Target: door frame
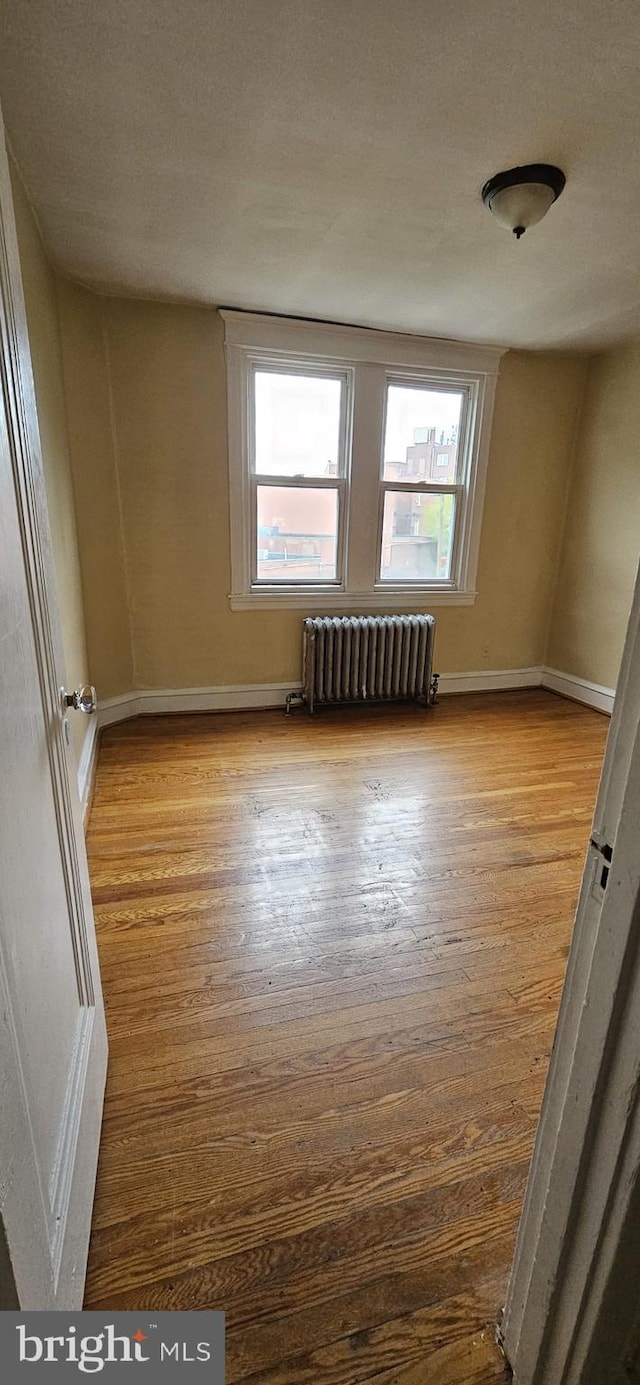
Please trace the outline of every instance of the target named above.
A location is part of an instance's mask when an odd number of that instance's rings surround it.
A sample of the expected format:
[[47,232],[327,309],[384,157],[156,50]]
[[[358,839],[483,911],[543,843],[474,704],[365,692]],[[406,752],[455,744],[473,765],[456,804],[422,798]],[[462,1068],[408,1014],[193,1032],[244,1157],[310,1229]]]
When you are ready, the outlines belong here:
[[[33,1153],[29,1107],[12,1004],[9,974],[0,935],[0,1083],[3,1093],[2,1127],[0,1131],[0,1287],[5,1301],[19,1295],[22,1309],[81,1308],[90,1228],[87,1218],[73,1213],[93,1195],[107,1060],[107,1044],[88,873],[85,860],[82,809],[63,734],[62,677],[65,661],[57,602],[42,455],[4,125],[0,109],[0,378],[31,621],[50,776],[52,785],[79,1006],[79,1017],[60,1129],[48,1186],[43,1186]],[[44,1223],[36,1228],[24,1199],[24,1183],[13,1170],[17,1155],[38,1188]]]
[[[634,1186],[640,1170],[640,858],[637,827],[640,817],[640,576],[636,584],[595,814],[551,1060],[500,1334],[517,1385],[580,1385],[589,1378],[588,1363],[603,1346],[601,1308],[605,1290],[610,1289],[619,1250],[631,1217]],[[600,885],[604,859],[599,850],[607,842],[614,847],[604,892]]]

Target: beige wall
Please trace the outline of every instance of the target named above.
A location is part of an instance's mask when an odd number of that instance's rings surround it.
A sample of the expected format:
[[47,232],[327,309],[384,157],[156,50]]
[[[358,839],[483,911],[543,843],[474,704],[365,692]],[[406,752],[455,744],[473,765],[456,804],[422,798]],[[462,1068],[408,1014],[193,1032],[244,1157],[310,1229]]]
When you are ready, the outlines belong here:
[[117,432],[127,566],[130,587],[133,642],[138,686],[174,688],[278,681],[299,678],[301,613],[230,613],[227,597],[230,587],[229,528],[226,439],[226,389],[221,321],[213,310],[110,300],[105,305]]
[[[117,435],[135,664],[139,686],[174,688],[298,680],[300,672],[301,612],[231,613],[226,597],[230,588],[224,351],[221,324],[214,310],[108,299],[105,304]],[[479,597],[475,608],[438,608],[437,664],[441,672],[528,667],[543,661],[566,489],[568,464],[586,364],[582,359],[509,352],[503,361],[497,394],[478,579]]]
[[549,613],[562,528],[563,511],[572,441],[579,412],[586,362],[581,358],[510,352],[503,358],[496,397],[477,582],[478,596],[475,607],[437,610],[438,630],[437,664],[441,672],[511,669],[539,666],[544,663]]
[[78,538],[83,581],[90,667],[101,700],[130,690],[135,685],[116,455],[117,439],[113,421],[103,299],[77,285],[58,278],[57,287],[59,315],[61,326],[69,440],[76,498]]
[[[20,185],[16,198],[38,402],[43,436],[69,684],[91,677],[103,699],[139,688],[173,688],[297,681],[300,673],[301,612],[230,612],[227,597],[230,585],[225,376],[222,323],[213,309],[107,299],[51,275]],[[551,661],[564,670],[595,678],[587,630],[590,609],[616,610],[616,632],[605,629],[597,681],[611,682],[630,594],[633,464],[621,463],[619,499],[603,495],[604,481],[595,483],[611,426],[618,428],[616,455],[628,457],[634,421],[629,392],[640,361],[634,353],[615,353],[593,364],[569,511],[566,549],[559,564],[569,469],[588,361],[583,358],[510,352],[503,358],[497,391],[475,606],[438,608],[437,666],[442,673],[531,667]],[[603,597],[580,543],[584,528],[588,552],[608,549],[608,587]],[[612,533],[623,527],[624,543],[608,544],[598,521],[606,498]],[[560,577],[547,656],[549,620],[557,571]],[[88,631],[84,644],[82,590]]]
[[[65,685],[70,689],[89,681],[89,663],[85,633],[85,620],[77,535],[71,464],[68,440],[60,333],[57,310],[55,277],[45,257],[37,226],[15,167],[11,166],[12,187],[33,370],[51,534],[56,584],[65,662]],[[70,719],[73,749],[77,760],[81,751],[87,727],[82,714],[74,714]]]
[[640,346],[607,352],[590,363],[580,428],[578,433],[546,660],[550,666],[611,688],[616,684],[640,547]]

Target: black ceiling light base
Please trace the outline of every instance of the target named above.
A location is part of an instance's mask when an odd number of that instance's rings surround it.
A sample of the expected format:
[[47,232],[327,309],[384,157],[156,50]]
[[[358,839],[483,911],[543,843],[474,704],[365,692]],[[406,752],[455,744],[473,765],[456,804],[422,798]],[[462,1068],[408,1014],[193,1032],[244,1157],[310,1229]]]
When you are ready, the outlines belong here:
[[563,172],[556,166],[545,164],[534,164],[512,168],[502,172],[489,179],[482,188],[482,201],[503,225],[507,226],[519,240],[529,226],[536,224],[546,213],[564,189],[566,180]]

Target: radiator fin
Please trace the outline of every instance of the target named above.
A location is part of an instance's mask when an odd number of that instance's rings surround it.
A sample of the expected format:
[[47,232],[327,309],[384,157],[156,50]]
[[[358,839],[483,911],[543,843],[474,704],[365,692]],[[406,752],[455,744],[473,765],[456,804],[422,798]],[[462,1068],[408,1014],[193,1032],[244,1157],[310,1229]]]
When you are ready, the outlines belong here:
[[374,617],[347,616],[343,617],[309,617],[304,621],[303,642],[303,696],[312,712],[317,704],[332,702],[420,698],[429,703],[435,700],[432,690],[432,672],[435,620],[430,614]]

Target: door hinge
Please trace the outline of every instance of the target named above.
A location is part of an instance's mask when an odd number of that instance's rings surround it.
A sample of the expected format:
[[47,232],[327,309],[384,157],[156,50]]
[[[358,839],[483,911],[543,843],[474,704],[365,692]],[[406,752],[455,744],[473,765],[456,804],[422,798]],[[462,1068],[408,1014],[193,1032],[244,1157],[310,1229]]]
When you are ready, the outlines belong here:
[[606,889],[609,875],[610,865],[613,853],[613,847],[608,843],[598,843],[594,838],[590,838],[590,844],[603,858],[604,863],[601,868],[599,882],[602,891]]

